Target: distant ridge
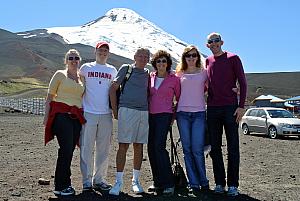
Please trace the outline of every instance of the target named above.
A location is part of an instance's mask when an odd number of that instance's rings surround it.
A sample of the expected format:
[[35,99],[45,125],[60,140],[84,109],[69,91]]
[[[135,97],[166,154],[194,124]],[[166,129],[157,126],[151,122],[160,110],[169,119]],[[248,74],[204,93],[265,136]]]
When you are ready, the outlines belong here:
[[[9,80],[13,78],[34,78],[46,84],[56,70],[64,68],[63,59],[65,52],[71,48],[75,48],[79,50],[83,58],[83,62],[95,61],[94,48],[95,43],[100,40],[105,40],[111,43],[112,54],[107,62],[119,68],[123,63],[132,63],[133,53],[140,46],[148,47],[152,53],[159,49],[164,49],[171,53],[174,63],[173,67],[175,67],[183,50],[187,43],[166,32],[151,22],[129,9],[121,8],[117,8],[109,11],[105,14],[96,19],[79,26],[73,27],[57,27],[38,29],[17,33],[13,33],[0,28],[0,80]],[[249,105],[255,97],[264,94],[269,94],[284,98],[300,95],[300,72],[277,72],[275,73],[247,73],[248,91],[247,98]]]
[[248,99],[251,100],[260,95],[267,95],[269,94],[277,96],[284,99],[294,96],[300,95],[300,72],[277,72],[273,73],[248,73],[246,74],[248,86]]

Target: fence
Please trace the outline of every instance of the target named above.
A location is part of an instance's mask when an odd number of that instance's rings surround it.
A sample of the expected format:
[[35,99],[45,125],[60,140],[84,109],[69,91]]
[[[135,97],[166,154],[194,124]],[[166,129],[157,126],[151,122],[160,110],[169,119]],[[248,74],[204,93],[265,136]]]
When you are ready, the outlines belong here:
[[5,107],[7,107],[15,111],[16,111],[33,114],[38,115],[44,115],[45,111],[45,98],[35,98],[19,99],[15,99],[1,98],[0,101],[0,106]]

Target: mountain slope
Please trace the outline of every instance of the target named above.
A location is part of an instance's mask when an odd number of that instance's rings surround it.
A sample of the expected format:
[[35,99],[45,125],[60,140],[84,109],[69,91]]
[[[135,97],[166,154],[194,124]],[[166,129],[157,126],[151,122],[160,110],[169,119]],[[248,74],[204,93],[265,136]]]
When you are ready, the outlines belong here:
[[270,94],[273,95],[278,96],[285,99],[290,97],[300,95],[300,72],[281,72],[277,73],[246,73],[248,87],[248,91],[247,96],[249,100],[252,100],[258,96],[263,94],[266,95]]
[[[95,60],[94,48],[90,46],[81,44],[69,44],[63,43],[50,35],[46,37],[38,37],[24,38],[14,33],[1,29],[0,30],[0,79],[8,79],[26,77],[30,77],[35,78],[43,82],[47,83],[54,72],[58,69],[64,69],[64,56],[68,49],[73,48],[77,49],[80,52],[84,62]],[[112,53],[107,62],[117,67],[121,66],[124,63],[132,63],[132,60],[113,54]],[[57,38],[59,36],[53,35]]]
[[56,27],[17,33],[24,38],[45,37],[50,35],[60,41],[69,44],[79,43],[87,45],[94,46],[98,41],[105,40],[111,44],[111,52],[131,59],[133,57],[135,50],[139,47],[147,47],[153,53],[159,49],[163,49],[169,51],[174,58],[178,61],[183,50],[187,44],[174,36],[166,32],[130,9],[122,8],[116,8],[107,12],[104,16],[80,26],[74,27]]
[[[8,80],[12,78],[30,77],[35,78],[47,84],[50,78],[56,70],[64,68],[63,59],[65,52],[71,48],[75,48],[79,50],[84,62],[95,60],[94,49],[95,44],[100,40],[109,41],[112,54],[107,62],[117,67],[124,63],[131,63],[133,55],[137,48],[141,46],[149,48],[152,53],[159,49],[164,49],[171,53],[175,61],[179,60],[186,43],[171,35],[131,10],[123,8],[117,8],[109,11],[104,15],[96,19],[81,26],[71,27],[57,27],[33,30],[17,33],[12,33],[0,28],[0,79]],[[300,94],[300,72],[294,72],[290,73],[261,73],[247,74],[248,86],[248,98],[250,101],[254,98],[262,94],[270,94],[284,98]],[[173,66],[175,67],[176,61]]]

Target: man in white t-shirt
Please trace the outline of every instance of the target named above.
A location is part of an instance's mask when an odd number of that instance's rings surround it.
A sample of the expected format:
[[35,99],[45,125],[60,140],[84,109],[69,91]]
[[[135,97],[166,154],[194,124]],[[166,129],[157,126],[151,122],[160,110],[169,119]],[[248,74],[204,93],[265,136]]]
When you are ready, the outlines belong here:
[[[115,67],[106,63],[109,56],[109,44],[106,42],[98,42],[95,48],[96,61],[94,62],[83,64],[80,69],[80,76],[85,85],[85,93],[83,97],[83,102],[84,116],[87,121],[85,125],[83,126],[80,138],[80,164],[82,176],[83,188],[83,192],[90,192],[94,190],[108,190],[112,187],[106,182],[105,178],[107,174],[108,164],[108,159],[111,141],[112,129],[113,126],[111,110],[109,107],[109,89],[113,80],[117,76],[117,71]],[[95,157],[93,153],[95,146]]]

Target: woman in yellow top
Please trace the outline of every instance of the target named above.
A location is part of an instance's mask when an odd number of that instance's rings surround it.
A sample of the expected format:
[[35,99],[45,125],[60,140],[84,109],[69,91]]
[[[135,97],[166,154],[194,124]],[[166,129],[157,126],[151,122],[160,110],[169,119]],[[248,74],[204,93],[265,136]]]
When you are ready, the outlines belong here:
[[54,194],[64,196],[75,194],[75,190],[71,185],[71,168],[70,168],[74,150],[80,136],[81,126],[85,121],[82,114],[82,96],[84,92],[84,87],[79,78],[78,70],[81,59],[79,52],[74,49],[70,49],[65,56],[66,69],[56,71],[50,82],[45,107],[45,115],[44,119],[45,131],[45,144],[56,136],[59,145],[54,182],[55,185]]

